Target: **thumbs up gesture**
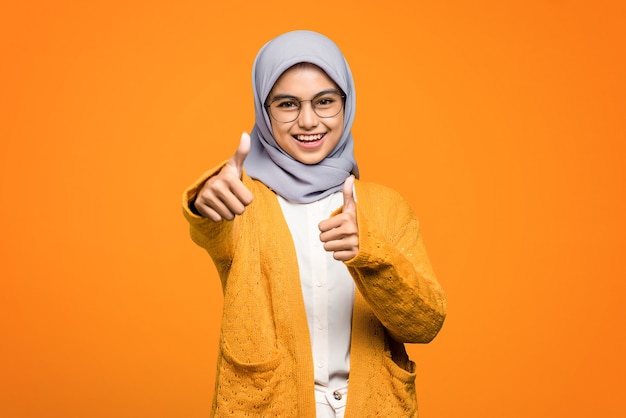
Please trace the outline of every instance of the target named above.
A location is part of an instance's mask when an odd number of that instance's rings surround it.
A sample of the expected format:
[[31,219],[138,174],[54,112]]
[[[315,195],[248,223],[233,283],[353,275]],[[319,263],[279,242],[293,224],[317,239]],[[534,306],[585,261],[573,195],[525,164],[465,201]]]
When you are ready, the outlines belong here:
[[353,192],[354,176],[350,176],[345,182],[343,188],[343,198],[344,202],[341,213],[323,221],[318,226],[321,232],[320,239],[324,244],[324,249],[333,253],[334,258],[341,261],[346,261],[356,256],[359,249],[359,244],[358,229],[356,215],[356,203],[354,199]]
[[245,186],[241,180],[243,165],[246,158],[250,150],[250,138],[248,134],[244,132],[241,137],[239,146],[236,152],[228,161],[218,174],[212,177],[207,180],[198,194],[194,203],[196,210],[203,216],[215,222],[223,220],[232,220],[237,215],[241,215],[244,211],[246,206],[252,202],[253,196],[249,189]]

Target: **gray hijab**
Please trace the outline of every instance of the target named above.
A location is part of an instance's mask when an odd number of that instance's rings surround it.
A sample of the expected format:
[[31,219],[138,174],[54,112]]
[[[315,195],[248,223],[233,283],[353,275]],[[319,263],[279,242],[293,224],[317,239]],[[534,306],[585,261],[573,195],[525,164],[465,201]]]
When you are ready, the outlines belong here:
[[[252,77],[255,108],[255,125],[251,133],[251,150],[244,164],[244,168],[249,176],[259,180],[287,200],[302,203],[313,202],[341,189],[345,180],[351,173],[358,177],[359,173],[354,156],[354,146],[351,129],[354,120],[356,103],[354,83],[350,69],[343,55],[335,43],[321,34],[309,31],[293,31],[281,35],[264,45],[259,52],[254,63]],[[347,95],[344,110],[344,127],[342,135],[336,146],[325,159],[316,164],[310,165],[304,164],[296,160],[280,148],[273,136],[269,116],[264,107],[265,101],[278,78],[288,69],[297,63],[311,63],[321,68],[341,89]]]

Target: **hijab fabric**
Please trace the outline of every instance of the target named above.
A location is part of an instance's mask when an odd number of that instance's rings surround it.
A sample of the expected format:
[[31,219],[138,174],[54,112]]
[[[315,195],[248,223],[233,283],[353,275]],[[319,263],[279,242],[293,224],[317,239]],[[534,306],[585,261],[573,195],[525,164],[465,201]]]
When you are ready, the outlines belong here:
[[[354,157],[354,146],[351,130],[355,115],[356,98],[353,79],[348,63],[335,43],[323,35],[310,31],[293,31],[281,35],[265,44],[258,53],[254,63],[252,76],[255,110],[255,125],[251,133],[251,150],[244,164],[247,174],[251,177],[259,180],[287,200],[299,203],[310,203],[342,189],[344,181],[351,173],[358,177],[358,167]],[[316,164],[310,165],[299,162],[280,148],[272,133],[270,118],[264,107],[265,101],[278,78],[288,69],[298,63],[311,63],[322,69],[341,89],[346,95],[344,110],[344,125],[342,135],[336,146],[325,159]]]

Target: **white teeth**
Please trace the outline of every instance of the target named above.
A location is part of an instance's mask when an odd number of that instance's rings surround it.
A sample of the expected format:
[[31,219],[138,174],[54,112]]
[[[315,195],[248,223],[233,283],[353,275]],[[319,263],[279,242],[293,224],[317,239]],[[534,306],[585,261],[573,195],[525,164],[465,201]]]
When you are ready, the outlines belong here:
[[318,134],[314,135],[298,135],[296,136],[297,140],[305,142],[310,141],[314,141],[319,140],[325,135],[321,134]]

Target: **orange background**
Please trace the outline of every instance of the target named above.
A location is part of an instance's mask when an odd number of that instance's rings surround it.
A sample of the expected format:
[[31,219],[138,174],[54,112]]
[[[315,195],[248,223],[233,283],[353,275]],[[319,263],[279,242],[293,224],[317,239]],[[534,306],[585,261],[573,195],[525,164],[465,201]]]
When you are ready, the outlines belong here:
[[418,393],[422,417],[626,417],[624,321],[625,317],[626,65],[626,9],[624,1],[538,1],[301,2],[35,1],[0,5],[0,310],[0,417],[207,417],[211,399],[222,298],[215,270],[206,254],[191,242],[179,205],[181,191],[203,171],[233,153],[242,131],[253,127],[250,69],[257,49],[283,31],[306,28],[321,31],[335,40],[351,63],[357,85],[358,109],[354,132],[362,178],[390,185],[403,193],[419,215],[431,260],[449,297],[449,316],[440,335],[431,345],[409,347],[418,364]]

